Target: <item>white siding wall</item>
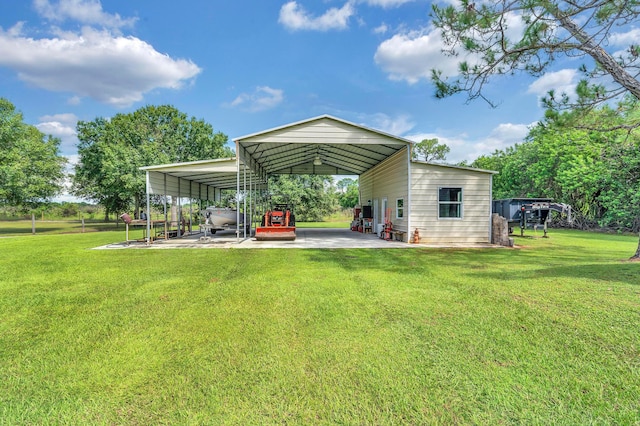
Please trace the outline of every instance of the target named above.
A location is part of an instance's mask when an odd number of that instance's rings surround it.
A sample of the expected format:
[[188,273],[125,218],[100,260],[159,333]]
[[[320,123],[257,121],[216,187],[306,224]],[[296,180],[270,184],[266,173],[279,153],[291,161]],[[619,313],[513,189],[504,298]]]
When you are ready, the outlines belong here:
[[[388,199],[388,206],[391,210],[391,220],[394,228],[407,232],[407,221],[409,213],[408,204],[408,180],[407,147],[398,152],[370,170],[364,173],[359,177],[360,195],[361,204],[366,205],[368,200],[372,200],[372,206],[374,199],[378,199],[380,204],[378,208],[381,209],[383,197]],[[405,207],[403,219],[396,219],[395,215],[396,199],[403,198]],[[378,223],[384,223],[384,217],[379,217]]]
[[[470,170],[420,163],[411,163],[412,179],[411,232],[418,227],[422,243],[489,243],[491,199],[491,174],[486,172],[477,172]],[[449,187],[462,188],[463,194],[463,204],[462,219],[438,218],[438,190],[442,187]]]

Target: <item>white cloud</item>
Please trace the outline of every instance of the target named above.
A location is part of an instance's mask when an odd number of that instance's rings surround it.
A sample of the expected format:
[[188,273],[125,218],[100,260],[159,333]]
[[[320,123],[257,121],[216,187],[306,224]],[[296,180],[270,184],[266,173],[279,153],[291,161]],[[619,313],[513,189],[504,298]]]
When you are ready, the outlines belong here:
[[46,115],[39,117],[39,122],[58,122],[66,125],[69,127],[75,127],[78,120],[78,118],[75,114],[71,113],[66,113],[62,114]]
[[371,6],[377,6],[385,8],[389,8],[396,7],[400,6],[406,3],[414,1],[415,0],[363,0],[363,2]]
[[372,114],[374,115],[363,116],[365,122],[374,124],[368,126],[392,135],[401,135],[406,133],[416,126],[415,124],[408,115],[401,115],[394,117],[389,116],[383,113]]
[[445,144],[450,148],[450,152],[447,156],[445,162],[448,163],[457,163],[467,158],[464,153],[471,144],[472,143],[466,140],[467,136],[463,134],[452,136],[442,136],[441,134],[431,133],[419,133],[417,134],[412,134],[405,136],[408,139],[415,142],[420,142],[425,139],[438,139],[438,143]]
[[506,38],[511,41],[521,40],[524,35],[525,30],[526,26],[522,19],[522,15],[514,12],[507,12],[504,16],[506,28],[505,33]]
[[492,138],[502,140],[504,147],[509,146],[518,141],[522,141],[529,131],[531,125],[521,124],[504,123],[499,125],[491,131],[489,137]]
[[13,31],[4,32],[0,28],[0,65],[10,68],[17,72],[20,79],[34,86],[53,91],[73,93],[72,102],[77,102],[79,97],[90,97],[101,102],[119,107],[125,107],[142,100],[145,93],[158,88],[178,89],[202,71],[194,62],[182,59],[174,59],[158,52],[149,44],[135,37],[114,36],[109,31],[99,31],[85,27],[80,35],[62,31],[52,38],[35,39],[15,35]]
[[349,23],[349,19],[355,14],[355,10],[350,0],[342,8],[331,8],[322,15],[318,17],[314,17],[295,1],[290,1],[282,6],[280,11],[279,22],[287,28],[291,30],[314,30],[318,31],[339,30],[347,29]]
[[124,19],[118,14],[110,14],[103,11],[102,6],[99,0],[60,0],[56,3],[53,3],[48,0],[34,0],[34,8],[40,15],[52,21],[58,22],[62,22],[70,19],[84,24],[101,26],[114,29],[133,26],[137,19],[133,18]]
[[60,149],[63,155],[71,152],[75,152],[78,141],[75,128],[78,120],[78,118],[75,114],[67,113],[68,114],[47,115],[39,118],[39,123],[35,125],[41,132],[47,135],[51,135],[60,139],[61,143]]
[[67,103],[70,105],[79,105],[81,102],[81,98],[78,96],[73,96],[67,100]]
[[267,110],[273,108],[281,103],[284,99],[283,90],[271,88],[267,86],[260,86],[252,93],[243,93],[230,103],[230,106],[235,107],[239,107],[251,112],[255,112]]
[[545,96],[550,90],[554,90],[558,93],[574,94],[577,83],[576,78],[578,72],[574,69],[564,69],[559,71],[547,73],[532,83],[528,88],[527,93],[535,94],[539,96]]
[[523,141],[527,135],[532,124],[518,124],[506,123],[500,125],[493,129],[487,137],[475,142],[473,145],[474,151],[475,151],[469,159],[475,159],[481,155],[490,154],[498,149],[502,150],[517,143],[519,143]]
[[467,134],[449,135],[445,135],[434,133],[423,133],[410,135],[406,138],[416,142],[426,139],[438,138],[439,143],[444,143],[450,148],[450,152],[447,156],[446,162],[451,164],[463,161],[471,162],[482,155],[488,155],[499,149],[502,150],[517,143],[522,142],[527,135],[530,128],[536,123],[528,124],[520,124],[504,123],[493,129],[487,136],[476,139],[471,139]]
[[[404,80],[411,84],[417,83],[421,79],[430,80],[432,69],[436,69],[442,72],[444,77],[456,77],[459,72],[459,63],[465,61],[469,63],[477,62],[476,55],[461,52],[456,56],[447,55],[443,51],[449,49],[442,39],[440,30],[432,27],[399,33],[384,41],[379,45],[374,56],[375,63],[389,74],[389,78],[393,80]],[[524,27],[520,14],[508,13],[506,17],[507,27],[506,34],[509,39],[519,39],[523,35]]]
[[[18,37],[22,35],[23,29],[25,25],[25,21],[22,21],[18,22],[6,32],[7,35],[11,37]],[[0,32],[2,31],[2,27],[0,27]]]
[[383,34],[387,32],[388,30],[388,26],[384,23],[381,24],[381,25],[375,28],[374,27],[373,33],[378,34]]
[[640,40],[640,28],[635,28],[630,30],[625,33],[613,33],[609,35],[608,39],[611,45],[618,46],[622,46],[627,47],[633,44],[637,44]]
[[75,136],[75,132],[74,128],[67,126],[60,122],[56,121],[50,121],[46,122],[41,122],[35,126],[43,133],[57,137],[64,137]]
[[444,75],[450,77],[457,74],[459,58],[445,56],[442,52],[444,44],[437,29],[429,31],[412,31],[407,33],[397,34],[381,43],[378,47],[374,57],[375,63],[388,73],[391,80],[405,80],[412,85],[422,79],[430,79],[432,69],[442,70]]

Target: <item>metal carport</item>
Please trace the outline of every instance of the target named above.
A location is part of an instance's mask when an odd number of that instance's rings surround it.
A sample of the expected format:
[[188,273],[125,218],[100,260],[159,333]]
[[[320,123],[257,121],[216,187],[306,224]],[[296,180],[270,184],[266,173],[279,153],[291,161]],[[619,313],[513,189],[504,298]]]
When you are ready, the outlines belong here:
[[[178,201],[181,197],[212,201],[218,201],[222,190],[235,188],[238,194],[241,188],[249,194],[249,203],[253,202],[252,191],[265,187],[265,181],[242,165],[236,157],[230,158],[207,160],[142,167],[141,170],[146,171],[147,218],[147,233],[149,237],[151,228],[150,199],[151,195],[161,195],[165,196],[164,211],[165,221],[167,221],[167,213],[166,196],[177,197]],[[247,197],[243,197],[244,211],[246,212]],[[237,208],[238,215],[237,222],[240,223],[240,208]]]
[[[150,217],[150,194],[160,194],[185,197],[189,194],[206,194],[206,199],[215,200],[217,190],[236,188],[237,193],[250,194],[253,190],[265,187],[270,174],[282,174],[360,175],[401,150],[406,150],[407,165],[411,162],[411,141],[327,115],[312,118],[240,137],[234,139],[236,146],[236,158],[210,160],[145,167],[140,169],[147,172],[147,216]],[[243,197],[245,209],[247,198]],[[240,204],[238,200],[238,216],[240,211]]]

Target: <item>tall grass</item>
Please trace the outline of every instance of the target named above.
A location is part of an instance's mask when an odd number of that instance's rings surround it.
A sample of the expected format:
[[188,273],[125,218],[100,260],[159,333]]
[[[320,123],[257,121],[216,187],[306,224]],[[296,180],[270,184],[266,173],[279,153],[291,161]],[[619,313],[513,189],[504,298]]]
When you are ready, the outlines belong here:
[[640,414],[640,264],[623,261],[635,250],[635,238],[554,230],[549,239],[517,238],[520,249],[470,250],[397,249],[383,250],[90,250],[96,246],[122,239],[122,232],[7,238],[0,239],[0,417],[5,424],[254,424],[258,423],[337,424],[637,424]]

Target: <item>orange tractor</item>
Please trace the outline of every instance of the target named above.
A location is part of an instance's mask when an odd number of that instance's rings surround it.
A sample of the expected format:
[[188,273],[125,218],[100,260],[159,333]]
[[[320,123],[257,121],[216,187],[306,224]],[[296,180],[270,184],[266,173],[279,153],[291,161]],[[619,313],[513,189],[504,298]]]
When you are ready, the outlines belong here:
[[295,229],[295,218],[291,206],[287,204],[275,204],[272,210],[267,210],[262,219],[261,226],[256,227],[255,238],[259,241],[290,240],[289,241],[295,240],[296,236]]

